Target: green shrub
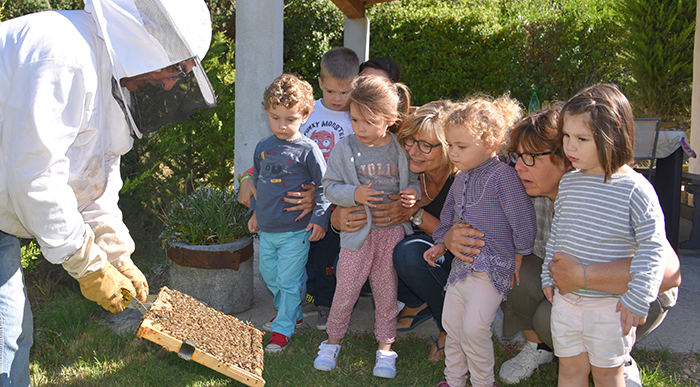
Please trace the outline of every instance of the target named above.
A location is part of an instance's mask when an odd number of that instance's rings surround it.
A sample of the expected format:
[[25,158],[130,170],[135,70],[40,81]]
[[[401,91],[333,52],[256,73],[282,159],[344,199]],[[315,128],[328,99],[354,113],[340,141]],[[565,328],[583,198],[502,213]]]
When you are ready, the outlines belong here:
[[179,241],[193,245],[207,245],[233,242],[238,239],[250,235],[247,225],[248,219],[248,209],[237,201],[237,191],[222,190],[211,186],[200,187],[188,195],[182,194],[161,216],[164,226],[161,236],[163,240]]
[[619,4],[619,21],[626,34],[621,36],[625,65],[629,72],[626,84],[631,92],[627,95],[633,103],[636,115],[671,118],[688,115],[692,92],[694,41],[696,18],[696,0],[621,0]]
[[316,98],[320,98],[321,94],[316,80],[320,73],[320,61],[323,54],[332,48],[343,46],[343,34],[344,18],[343,14],[334,4],[331,0],[317,0],[313,1],[295,0],[286,0],[284,15],[284,71],[299,75],[314,87]]
[[414,106],[440,98],[461,99],[466,95],[481,92],[499,95],[508,91],[525,106],[535,90],[541,100],[566,99],[585,86],[603,81],[616,81],[622,71],[617,55],[620,43],[614,39],[619,30],[613,19],[614,13],[604,0],[574,0],[563,2],[536,0],[521,2],[484,1],[477,5],[467,1],[436,0],[420,2],[402,0],[375,5],[368,10],[372,34],[370,48],[371,56],[388,56],[400,63],[404,71],[404,82],[409,85],[414,95]]

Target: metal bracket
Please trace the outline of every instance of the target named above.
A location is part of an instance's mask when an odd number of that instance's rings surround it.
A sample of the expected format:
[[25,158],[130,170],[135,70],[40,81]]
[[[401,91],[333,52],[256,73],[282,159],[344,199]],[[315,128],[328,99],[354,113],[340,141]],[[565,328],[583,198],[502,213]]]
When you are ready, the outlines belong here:
[[194,354],[196,345],[192,342],[188,340],[184,340],[178,352],[178,356],[183,359],[187,361],[191,361],[193,354]]

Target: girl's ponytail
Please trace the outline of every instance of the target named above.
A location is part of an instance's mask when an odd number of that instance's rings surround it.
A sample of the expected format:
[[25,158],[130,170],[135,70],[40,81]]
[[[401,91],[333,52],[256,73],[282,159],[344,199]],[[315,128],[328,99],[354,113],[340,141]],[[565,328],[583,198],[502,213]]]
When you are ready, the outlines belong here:
[[389,130],[394,133],[398,133],[399,130],[403,123],[409,115],[410,109],[411,98],[410,97],[410,89],[403,83],[398,82],[393,84],[396,90],[398,96],[397,113],[397,118],[394,124],[389,127]]

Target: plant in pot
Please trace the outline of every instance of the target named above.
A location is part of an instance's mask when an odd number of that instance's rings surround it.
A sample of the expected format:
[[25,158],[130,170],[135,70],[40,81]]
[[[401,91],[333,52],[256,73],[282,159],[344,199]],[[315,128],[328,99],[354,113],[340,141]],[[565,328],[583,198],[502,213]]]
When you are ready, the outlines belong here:
[[170,263],[170,286],[197,299],[226,314],[239,313],[249,308],[253,295],[253,252],[252,237],[247,227],[248,216],[247,208],[237,202],[237,191],[222,190],[211,186],[201,186],[192,193],[176,199],[164,213],[160,215],[165,226],[161,235]]

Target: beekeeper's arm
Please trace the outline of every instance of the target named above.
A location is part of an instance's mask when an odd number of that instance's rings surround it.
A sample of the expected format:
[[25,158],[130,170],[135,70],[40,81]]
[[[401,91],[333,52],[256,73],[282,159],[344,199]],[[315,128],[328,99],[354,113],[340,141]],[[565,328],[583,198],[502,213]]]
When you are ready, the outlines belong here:
[[62,264],[69,274],[78,280],[84,296],[114,313],[122,311],[117,294],[121,288],[136,292],[130,281],[108,262],[106,253],[94,243],[94,234],[79,212],[76,196],[68,183],[70,171],[70,161],[66,155],[71,145],[80,143],[97,134],[97,128],[79,130],[89,115],[85,109],[93,106],[95,96],[85,91],[94,88],[89,82],[95,82],[94,70],[82,68],[80,64],[65,65],[50,61],[39,61],[23,65],[15,70],[8,93],[4,113],[4,130],[1,145],[7,161],[7,185],[11,203],[19,220],[30,235],[35,236],[45,257],[52,263]]
[[144,303],[149,293],[149,288],[146,278],[135,265],[130,257],[135,249],[135,244],[127,228],[122,219],[122,213],[118,206],[118,195],[123,185],[119,170],[120,156],[115,156],[106,161],[108,178],[107,186],[103,195],[93,202],[81,212],[86,224],[91,227],[95,236],[95,242],[106,255],[109,263],[130,280],[135,289],[134,295]]

